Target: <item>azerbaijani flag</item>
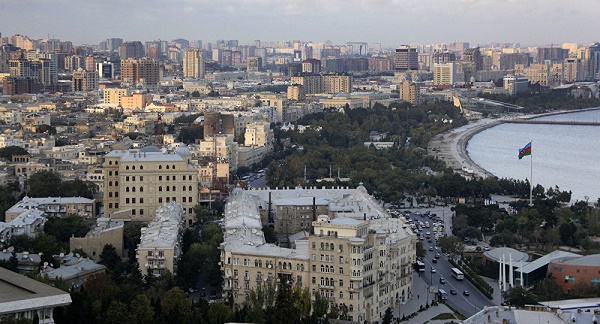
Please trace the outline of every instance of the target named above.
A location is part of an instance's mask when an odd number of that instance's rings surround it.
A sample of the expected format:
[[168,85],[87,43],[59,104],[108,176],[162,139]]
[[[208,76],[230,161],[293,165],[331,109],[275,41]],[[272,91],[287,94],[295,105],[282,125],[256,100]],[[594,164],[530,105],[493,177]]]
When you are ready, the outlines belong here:
[[531,142],[529,142],[526,146],[521,149],[519,149],[519,156],[518,154],[519,159],[521,159],[526,156],[531,155],[532,151]]

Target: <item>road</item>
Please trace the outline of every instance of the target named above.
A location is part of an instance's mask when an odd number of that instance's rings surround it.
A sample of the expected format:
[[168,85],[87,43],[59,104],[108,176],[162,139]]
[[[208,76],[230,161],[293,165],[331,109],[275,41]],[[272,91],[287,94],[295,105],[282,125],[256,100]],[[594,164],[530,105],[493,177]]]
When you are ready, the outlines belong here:
[[[425,272],[421,272],[420,277],[429,285],[443,289],[448,293],[448,297],[447,304],[465,316],[469,317],[485,307],[495,305],[467,280],[458,281],[452,277],[451,272],[452,265],[448,261],[445,255],[441,254],[437,263],[431,263],[437,252],[434,239],[431,243],[424,239],[423,244],[426,251],[426,256],[423,261],[426,266]],[[454,289],[459,293],[456,295],[450,295],[450,289]],[[446,278],[446,284],[440,284],[440,277]],[[470,292],[470,296],[464,296],[463,293],[466,290]],[[436,273],[431,272],[432,267],[436,269]],[[433,247],[434,251],[429,251],[429,247]],[[430,293],[429,300],[434,296]]]
[[253,173],[251,178],[249,178],[254,180],[249,181],[249,187],[252,188],[261,188],[266,187],[266,178],[264,174],[262,175],[255,174]]

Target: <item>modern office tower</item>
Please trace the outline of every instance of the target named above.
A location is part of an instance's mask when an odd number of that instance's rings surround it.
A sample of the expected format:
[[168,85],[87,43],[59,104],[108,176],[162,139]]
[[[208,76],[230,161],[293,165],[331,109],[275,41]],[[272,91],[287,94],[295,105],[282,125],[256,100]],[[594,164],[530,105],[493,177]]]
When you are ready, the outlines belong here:
[[479,47],[474,47],[476,48],[469,48],[464,50],[462,54],[462,61],[468,63],[473,63],[475,67],[475,71],[472,72],[482,70],[483,66],[483,59]]
[[98,73],[94,71],[86,71],[80,68],[79,70],[73,72],[72,79],[72,90],[75,92],[86,92],[98,90],[98,86],[99,78]]
[[93,72],[97,71],[96,69],[96,65],[101,62],[102,62],[102,59],[99,57],[90,55],[86,57],[85,62],[85,68],[83,68],[87,71]]
[[508,75],[503,77],[503,85],[504,89],[508,90],[509,94],[512,96],[514,96],[521,92],[528,92],[528,79],[526,76],[512,75]]
[[193,208],[197,203],[198,197],[198,168],[193,166],[191,162],[191,154],[187,147],[178,147],[175,151],[164,153],[158,149],[154,150],[150,149],[114,150],[105,156],[104,202],[105,216],[120,211],[129,212],[131,220],[150,221],[155,218],[158,207],[164,203],[177,202],[182,203],[187,225],[192,225],[194,217]]
[[555,48],[537,48],[537,63],[545,63],[548,59],[552,63],[562,62],[569,57],[569,49]]
[[120,45],[118,51],[119,56],[121,60],[125,60],[131,58],[141,58],[145,56],[145,52],[144,47],[141,42],[137,41],[133,41],[129,42],[125,42]]
[[513,70],[516,64],[522,64],[528,67],[531,61],[528,53],[504,53],[499,55],[499,66],[498,66],[500,70]]
[[317,74],[321,72],[321,61],[317,59],[307,59],[302,62],[302,72],[305,73],[310,73]]
[[147,58],[142,58],[138,59],[129,59],[121,61],[121,82],[142,83],[147,87],[153,89],[157,89],[160,85],[160,68],[159,63],[155,60]]
[[394,61],[394,67],[395,71],[418,70],[419,66],[418,65],[418,54],[416,48],[412,48],[406,45],[399,46],[399,48],[395,50]]
[[408,102],[414,105],[418,105],[421,103],[421,99],[420,88],[418,84],[407,81],[401,83],[400,88],[399,86],[400,97],[403,101]]
[[202,49],[194,48],[188,48],[184,53],[183,64],[183,68],[184,78],[203,79],[205,75],[205,70],[204,53]]
[[441,64],[434,64],[433,67],[434,80],[433,85],[452,85],[458,81],[457,79],[458,65],[455,63],[443,63]]
[[262,69],[262,58],[257,56],[249,56],[247,59],[247,71],[251,72],[255,72],[263,70]]
[[114,77],[114,65],[112,62],[108,62],[104,61],[105,62],[97,63],[96,65],[96,69],[98,72],[99,77],[102,79],[112,80]]

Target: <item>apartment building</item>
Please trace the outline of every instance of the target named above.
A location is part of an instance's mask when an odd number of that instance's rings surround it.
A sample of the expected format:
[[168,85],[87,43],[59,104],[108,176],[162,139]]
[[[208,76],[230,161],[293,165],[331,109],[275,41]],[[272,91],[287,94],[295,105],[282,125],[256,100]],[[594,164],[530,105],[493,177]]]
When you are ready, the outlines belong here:
[[198,196],[198,168],[191,164],[191,154],[187,147],[179,147],[172,151],[164,153],[156,148],[148,147],[143,149],[115,150],[105,155],[104,168],[105,172],[104,185],[104,206],[106,216],[118,211],[130,211],[132,220],[147,221],[154,219],[157,208],[164,203],[181,202],[186,213],[186,222],[191,225],[193,221],[193,213],[192,208],[197,204]]
[[140,243],[136,250],[139,268],[143,276],[152,275],[157,277],[163,275],[167,271],[175,274],[177,271],[177,262],[181,253],[181,242],[183,229],[185,224],[184,220],[185,214],[184,208],[181,203],[172,202],[160,205],[156,212],[155,221],[151,222],[148,226],[141,229]]
[[[416,237],[409,229],[405,229],[404,220],[392,218],[367,192],[361,183],[356,189],[342,188],[321,189],[311,188],[248,190],[234,189],[226,206],[224,226],[224,241],[221,246],[221,266],[224,279],[224,293],[233,298],[235,304],[241,304],[248,299],[252,290],[284,281],[308,290],[313,298],[318,293],[331,303],[348,307],[349,320],[375,322],[382,319],[386,309],[410,300],[413,296],[412,265],[415,260]],[[297,233],[289,236],[288,248],[265,243],[262,225],[272,224],[278,233]]]
[[196,48],[189,48],[185,50],[183,60],[183,66],[184,78],[199,79],[203,79],[205,75],[205,68],[204,55],[203,50]]
[[421,102],[421,98],[420,87],[418,84],[406,81],[399,86],[400,97],[403,101],[411,103],[413,105],[419,105]]

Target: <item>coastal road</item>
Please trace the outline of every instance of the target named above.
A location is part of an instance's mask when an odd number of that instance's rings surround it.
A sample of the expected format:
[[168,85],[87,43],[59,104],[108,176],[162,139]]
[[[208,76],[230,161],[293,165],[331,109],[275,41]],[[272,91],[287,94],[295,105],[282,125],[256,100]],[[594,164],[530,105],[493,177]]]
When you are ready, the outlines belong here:
[[[467,280],[459,281],[452,277],[451,272],[452,265],[448,261],[445,255],[441,254],[436,264],[432,262],[438,250],[435,247],[435,241],[429,243],[424,239],[424,248],[427,250],[425,259],[423,261],[426,266],[425,272],[421,272],[420,277],[424,280],[427,285],[431,285],[440,289],[444,289],[448,294],[448,299],[445,303],[450,306],[465,316],[469,317],[485,307],[495,304],[486,297]],[[446,278],[446,284],[440,284],[440,277]],[[449,291],[454,288],[458,293],[452,296]],[[469,291],[469,296],[462,295],[465,290]],[[430,272],[432,267],[436,269],[435,273]],[[430,293],[429,300],[435,296]],[[434,251],[429,251],[429,247],[433,247]]]

